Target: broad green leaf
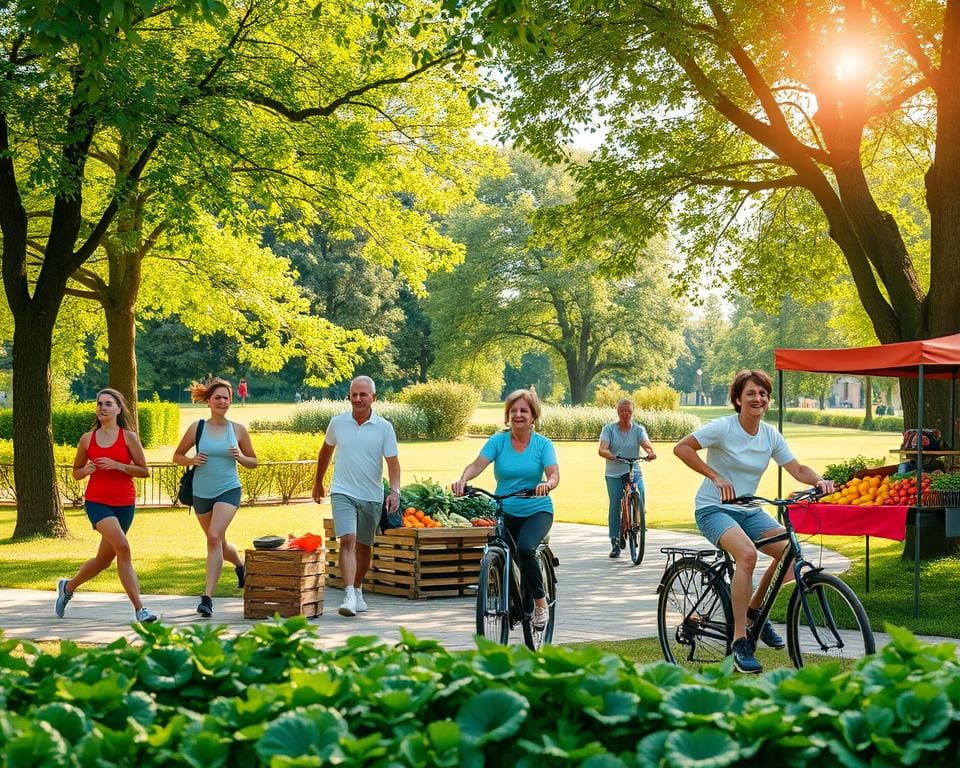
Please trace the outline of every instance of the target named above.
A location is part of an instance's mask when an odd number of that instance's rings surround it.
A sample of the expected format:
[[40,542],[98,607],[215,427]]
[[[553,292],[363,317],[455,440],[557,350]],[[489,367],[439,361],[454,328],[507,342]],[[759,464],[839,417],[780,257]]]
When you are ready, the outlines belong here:
[[679,768],[720,768],[736,763],[740,758],[740,752],[736,742],[727,734],[713,728],[704,727],[691,732],[685,731],[674,731],[666,738],[665,753],[669,765]]
[[699,685],[686,685],[670,691],[664,698],[661,709],[668,718],[676,723],[703,724],[720,720],[730,709],[734,700],[733,695],[727,691],[721,691]]
[[499,689],[501,690],[487,690],[475,695],[464,704],[456,718],[456,722],[465,740],[471,744],[479,746],[489,742],[501,741],[517,733],[529,713],[529,701],[514,691]]
[[602,707],[598,709],[585,708],[585,713],[593,717],[600,722],[606,725],[630,721],[636,714],[638,707],[639,697],[632,693],[623,691],[611,691],[603,696]]
[[149,688],[156,690],[170,690],[180,688],[193,678],[194,669],[190,652],[183,648],[160,648],[155,650],[141,661],[140,679]]
[[33,713],[34,718],[45,721],[63,737],[68,743],[75,744],[86,734],[90,731],[90,724],[84,712],[77,707],[67,703],[60,703],[56,702],[36,708]]
[[189,733],[180,741],[179,750],[186,762],[193,768],[219,768],[226,764],[230,748],[230,742],[214,733],[207,731]]

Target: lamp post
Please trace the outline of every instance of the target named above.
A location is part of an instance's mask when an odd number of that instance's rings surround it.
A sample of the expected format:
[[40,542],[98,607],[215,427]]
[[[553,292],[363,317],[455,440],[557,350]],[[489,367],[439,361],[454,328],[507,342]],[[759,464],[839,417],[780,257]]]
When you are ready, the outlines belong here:
[[696,369],[697,380],[696,405],[703,405],[702,384],[702,374],[703,372],[701,368]]

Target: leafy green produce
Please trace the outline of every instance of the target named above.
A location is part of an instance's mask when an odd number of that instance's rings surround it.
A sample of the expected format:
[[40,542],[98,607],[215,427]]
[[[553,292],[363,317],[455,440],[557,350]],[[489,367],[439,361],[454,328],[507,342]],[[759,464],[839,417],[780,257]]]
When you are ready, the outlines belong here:
[[353,637],[341,649],[320,650],[314,627],[297,617],[260,625],[237,637],[223,637],[224,627],[144,625],[136,628],[143,642],[82,649],[65,640],[57,656],[0,636],[0,765],[152,768],[162,766],[303,766],[340,765],[397,768],[427,766],[664,766],[668,765],[911,766],[954,768],[960,739],[960,669],[954,644],[924,645],[905,630],[887,626],[892,641],[879,653],[846,670],[831,662],[747,677],[735,673],[729,660],[698,675],[665,663],[638,666],[594,648],[546,647],[537,655],[522,645],[506,647],[481,640],[476,651],[454,652],[402,630],[400,643],[387,644],[374,637]]
[[834,464],[827,465],[822,475],[823,479],[831,480],[837,483],[842,483],[846,482],[856,473],[871,467],[877,467],[883,465],[884,459],[869,459],[861,454],[846,461]]

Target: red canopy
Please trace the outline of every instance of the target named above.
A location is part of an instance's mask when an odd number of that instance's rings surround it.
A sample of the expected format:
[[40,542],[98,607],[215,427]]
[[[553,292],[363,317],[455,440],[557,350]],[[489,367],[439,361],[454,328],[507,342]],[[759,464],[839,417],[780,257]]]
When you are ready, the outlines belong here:
[[779,370],[871,376],[918,377],[918,365],[924,365],[924,378],[947,379],[955,377],[960,371],[960,333],[938,338],[872,346],[841,349],[777,349],[775,353],[775,368]]

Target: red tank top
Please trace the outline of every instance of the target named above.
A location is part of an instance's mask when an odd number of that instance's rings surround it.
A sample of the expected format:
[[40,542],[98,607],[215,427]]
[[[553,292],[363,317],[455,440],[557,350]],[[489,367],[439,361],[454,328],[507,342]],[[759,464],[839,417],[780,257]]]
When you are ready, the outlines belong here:
[[[136,500],[136,494],[133,478],[121,470],[97,468],[89,477],[85,493],[86,500],[114,506],[126,506],[134,504]],[[121,428],[114,444],[105,448],[98,445],[96,439],[96,430],[91,436],[87,451],[88,461],[104,457],[128,464],[133,462],[124,437],[124,432]]]

